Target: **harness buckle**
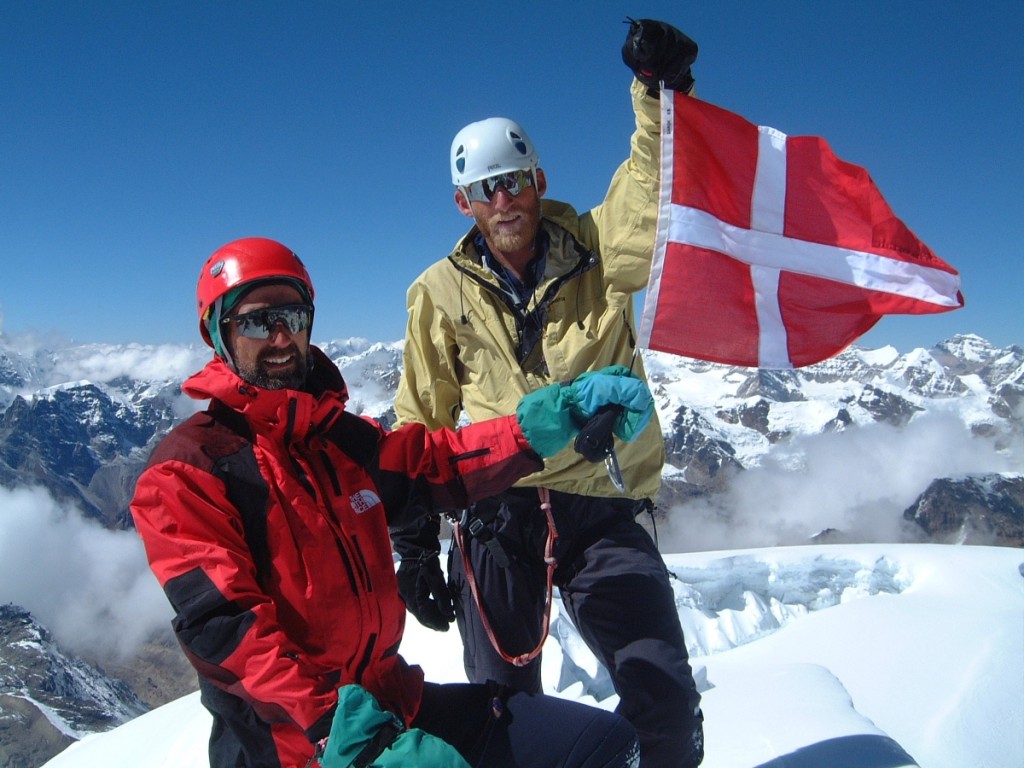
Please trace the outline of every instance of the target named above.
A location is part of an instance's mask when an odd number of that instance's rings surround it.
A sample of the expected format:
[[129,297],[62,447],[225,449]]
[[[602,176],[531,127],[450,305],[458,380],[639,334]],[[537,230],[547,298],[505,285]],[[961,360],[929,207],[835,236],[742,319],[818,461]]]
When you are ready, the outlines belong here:
[[484,546],[501,568],[506,569],[510,566],[510,561],[508,556],[494,532],[481,518],[473,515],[470,509],[465,509],[463,513],[459,525]]

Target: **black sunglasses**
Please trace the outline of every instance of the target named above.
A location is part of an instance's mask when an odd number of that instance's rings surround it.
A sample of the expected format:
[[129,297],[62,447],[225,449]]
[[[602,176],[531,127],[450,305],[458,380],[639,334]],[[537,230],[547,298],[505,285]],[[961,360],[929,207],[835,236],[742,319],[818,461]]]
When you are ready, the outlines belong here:
[[225,318],[221,321],[221,325],[234,324],[238,334],[246,338],[261,339],[269,338],[274,328],[281,323],[289,333],[296,334],[307,329],[311,326],[314,310],[312,306],[305,304],[297,304],[261,309]]
[[534,186],[533,173],[529,170],[517,170],[500,174],[472,182],[464,187],[467,198],[471,201],[490,202],[500,185],[512,196],[517,196],[523,189]]

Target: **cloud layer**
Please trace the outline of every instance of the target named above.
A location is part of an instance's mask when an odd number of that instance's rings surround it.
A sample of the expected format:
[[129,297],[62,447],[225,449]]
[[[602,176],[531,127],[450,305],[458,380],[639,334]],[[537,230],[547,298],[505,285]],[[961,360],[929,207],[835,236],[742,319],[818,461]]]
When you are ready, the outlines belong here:
[[1022,458],[999,451],[990,440],[973,437],[961,420],[952,414],[928,413],[902,428],[880,423],[848,428],[844,431],[799,437],[787,446],[776,446],[760,465],[734,476],[723,495],[692,500],[672,510],[658,529],[660,545],[664,553],[801,544],[825,529],[836,529],[868,542],[902,542],[902,514],[935,478],[970,474],[1019,470]]
[[59,505],[42,489],[0,489],[0,601],[21,605],[47,627],[62,646],[74,652],[104,658],[126,659],[143,641],[167,627],[172,611],[147,563],[140,539],[134,532],[110,531],[83,517],[78,510]]

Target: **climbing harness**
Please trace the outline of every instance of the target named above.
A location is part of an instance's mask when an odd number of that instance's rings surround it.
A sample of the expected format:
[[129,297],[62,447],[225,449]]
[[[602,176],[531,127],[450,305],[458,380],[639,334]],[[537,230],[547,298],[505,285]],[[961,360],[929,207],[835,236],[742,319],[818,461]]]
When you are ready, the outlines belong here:
[[492,627],[481,599],[470,557],[464,546],[463,535],[463,526],[457,525],[454,530],[455,539],[461,553],[468,583],[484,629],[492,645],[501,658],[517,667],[524,667],[539,656],[549,633],[553,588],[554,572],[557,566],[557,560],[554,555],[554,549],[558,534],[553,515],[549,490],[541,486],[538,490],[541,509],[545,512],[547,525],[547,537],[545,545],[544,558],[546,566],[546,595],[541,636],[537,644],[531,651],[518,655],[509,654],[502,647]]

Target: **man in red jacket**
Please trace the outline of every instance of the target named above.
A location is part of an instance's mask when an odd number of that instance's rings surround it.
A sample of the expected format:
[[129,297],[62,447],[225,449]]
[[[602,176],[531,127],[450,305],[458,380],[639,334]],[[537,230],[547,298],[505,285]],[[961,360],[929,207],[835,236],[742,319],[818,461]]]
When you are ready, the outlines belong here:
[[623,404],[627,416],[616,429],[625,440],[642,430],[654,409],[647,386],[632,376],[599,372],[527,396],[518,415],[494,419],[455,431],[411,425],[392,432],[346,411],[347,390],[339,369],[310,341],[314,291],[306,269],[291,250],[272,240],[248,238],[220,247],[203,265],[196,292],[201,333],[216,354],[211,362],[182,386],[189,396],[210,401],[209,407],[176,427],[158,446],[138,482],[131,510],[152,567],[175,611],[173,629],[198,674],[203,703],[213,716],[210,766],[315,766],[319,747],[337,753],[348,723],[338,704],[340,687],[361,685],[398,726],[375,735],[363,750],[364,765],[391,749],[402,730],[415,727],[450,744],[470,764],[492,766],[635,766],[638,748],[632,726],[611,713],[550,697],[503,693],[490,685],[431,685],[398,654],[406,611],[397,589],[387,526],[409,524],[403,516],[460,507],[495,493],[543,466],[542,458],[560,449],[603,404]]

